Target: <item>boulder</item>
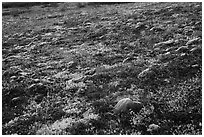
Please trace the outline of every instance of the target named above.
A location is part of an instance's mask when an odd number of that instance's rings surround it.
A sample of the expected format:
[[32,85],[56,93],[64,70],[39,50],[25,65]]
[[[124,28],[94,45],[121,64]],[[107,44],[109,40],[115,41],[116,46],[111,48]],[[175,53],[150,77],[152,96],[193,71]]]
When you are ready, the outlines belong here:
[[133,101],[129,98],[124,98],[120,100],[119,101],[114,107],[113,113],[114,112],[116,114],[118,114],[122,112],[128,112],[130,110],[135,111],[133,112],[138,113],[143,107],[142,103]]
[[160,128],[160,126],[155,124],[150,124],[147,130],[147,131],[152,133],[153,132],[158,132]]

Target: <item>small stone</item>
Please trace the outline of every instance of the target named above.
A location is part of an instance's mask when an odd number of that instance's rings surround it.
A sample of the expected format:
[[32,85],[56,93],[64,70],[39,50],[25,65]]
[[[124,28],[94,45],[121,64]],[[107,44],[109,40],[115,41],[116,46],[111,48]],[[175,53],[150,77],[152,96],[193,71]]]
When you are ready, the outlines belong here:
[[189,51],[189,47],[187,46],[182,46],[180,47],[176,50],[174,50],[178,53],[184,53],[188,51]]
[[171,55],[171,52],[167,52],[162,55],[167,56]]
[[11,101],[11,106],[18,106],[22,104],[27,103],[28,100],[27,97],[23,96],[19,96],[21,97],[14,97]]
[[149,74],[153,72],[150,70],[152,69],[148,68],[144,70],[140,73],[139,73],[138,77],[139,79],[144,78]]
[[164,51],[167,52],[173,52],[174,54],[174,51],[178,48],[176,47],[171,47],[169,48],[168,48]]
[[184,57],[188,55],[185,53],[183,53],[179,56]]
[[133,33],[137,33],[136,34],[142,31],[143,29],[144,31],[147,27],[144,23],[140,22],[139,21],[136,25],[136,26],[133,31]]
[[190,52],[191,54],[196,55],[201,55],[202,53],[202,48],[198,47],[196,47],[190,50]]
[[94,57],[102,57],[104,54],[100,52],[98,52],[94,54]]
[[170,52],[168,52],[164,54],[160,54],[158,57],[160,60],[161,61],[164,63],[164,62],[168,62],[168,61],[173,59],[177,57],[178,55],[179,54],[174,54]]
[[9,78],[13,80],[17,79],[17,76],[12,76]]
[[[40,82],[40,79],[35,78],[37,79],[32,79],[32,81],[36,83]],[[41,84],[42,84],[42,83],[41,82]]]
[[173,44],[175,42],[172,38],[172,40],[164,41],[165,42],[156,43],[154,46],[154,48],[158,47],[167,46]]
[[199,21],[195,23],[195,26],[201,26],[203,24],[201,23],[203,22]]
[[77,63],[73,61],[70,61],[67,65],[69,69],[76,69],[77,65]]
[[93,24],[90,22],[88,22],[83,25],[89,26]]
[[64,25],[64,21],[58,21],[60,22],[56,22],[52,25]]
[[160,27],[153,27],[149,30],[151,31],[156,32],[164,31],[164,29]]
[[24,72],[20,72],[20,75],[25,76],[29,74],[30,73]]
[[28,94],[33,95],[39,93],[40,94],[44,94],[42,95],[46,96],[48,91],[46,86],[41,83],[36,83],[38,84],[32,84],[32,85],[28,87]]
[[57,18],[58,16],[58,18],[63,16],[65,15],[49,15],[46,17],[50,19],[53,18]]
[[131,19],[131,18],[126,21],[128,22],[133,22],[134,20],[135,19]]
[[102,16],[101,21],[106,21],[110,19],[107,17],[103,17]]
[[22,82],[25,78],[25,76],[20,76],[17,78],[17,82]]
[[195,65],[190,66],[193,68],[200,68],[200,65],[199,64],[195,64]]
[[195,38],[190,40],[185,44],[188,45],[201,44],[202,44],[202,40],[199,38]]
[[135,57],[128,57],[124,59],[122,63],[126,63],[133,60],[138,59]]
[[153,51],[160,51],[162,49],[158,47],[153,49],[155,50]]
[[173,14],[172,17],[177,18],[181,15],[179,14]]
[[45,96],[41,94],[37,94],[39,95],[35,96],[35,102],[39,104],[41,101],[42,103],[42,101],[44,97]]
[[85,75],[93,75],[96,71],[95,67],[94,69],[89,70],[85,72]]

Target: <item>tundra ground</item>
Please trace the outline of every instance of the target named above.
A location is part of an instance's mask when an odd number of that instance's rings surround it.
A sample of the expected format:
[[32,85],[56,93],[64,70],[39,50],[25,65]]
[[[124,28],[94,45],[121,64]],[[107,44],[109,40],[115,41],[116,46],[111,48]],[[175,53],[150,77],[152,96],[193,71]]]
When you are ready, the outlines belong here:
[[[21,7],[3,8],[2,16],[2,134],[24,134],[28,135],[45,134],[72,134],[112,134],[116,135],[123,134],[167,134],[171,135],[202,134],[202,19],[202,3],[171,3],[126,3],[96,4],[84,3],[80,4],[74,3],[61,3]],[[112,113],[113,107],[119,100],[127,97],[142,102],[145,107],[138,113],[128,113],[117,116]],[[154,125],[161,128],[155,132],[149,132],[148,125]]]

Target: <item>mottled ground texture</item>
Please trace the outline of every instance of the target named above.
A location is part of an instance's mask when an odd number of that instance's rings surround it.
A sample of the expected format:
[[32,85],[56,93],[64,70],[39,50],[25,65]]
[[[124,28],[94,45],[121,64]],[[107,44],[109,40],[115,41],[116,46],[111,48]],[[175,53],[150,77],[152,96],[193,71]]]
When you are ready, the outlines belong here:
[[[169,3],[51,3],[24,5],[17,7],[4,6],[2,13],[2,108],[2,134],[24,134],[28,135],[45,134],[67,134],[112,134],[116,135],[123,134],[167,134],[172,135],[197,134],[201,135],[202,131],[202,59],[202,3]],[[118,101],[124,98],[128,98],[143,103],[143,108],[137,113],[130,111],[125,112],[115,115],[113,110]]]

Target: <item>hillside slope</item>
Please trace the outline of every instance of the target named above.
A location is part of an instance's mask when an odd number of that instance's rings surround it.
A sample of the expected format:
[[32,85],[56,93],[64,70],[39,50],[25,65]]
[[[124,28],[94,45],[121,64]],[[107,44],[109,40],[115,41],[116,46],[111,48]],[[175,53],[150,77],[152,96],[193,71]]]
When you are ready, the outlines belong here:
[[[24,134],[28,135],[35,134],[107,134],[167,134],[171,135],[202,134],[202,29],[202,3],[191,3],[138,3],[108,4],[92,4],[86,3],[82,6],[76,3],[58,3],[54,6],[40,5],[30,7],[12,8],[3,9],[2,16],[2,104],[2,134]],[[142,102],[145,107],[138,113],[125,113],[118,117],[112,113],[113,107],[119,100],[127,97]],[[158,130],[150,132],[147,127],[152,124],[158,125]]]

